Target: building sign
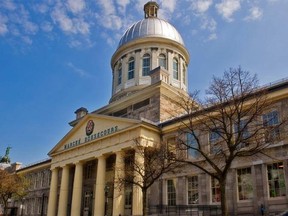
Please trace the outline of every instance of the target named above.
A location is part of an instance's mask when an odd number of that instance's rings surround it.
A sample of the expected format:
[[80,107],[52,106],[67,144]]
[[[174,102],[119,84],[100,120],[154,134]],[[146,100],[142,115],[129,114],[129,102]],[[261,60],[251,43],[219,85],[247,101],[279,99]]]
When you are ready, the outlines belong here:
[[[94,127],[94,122],[91,120],[90,119],[87,123],[85,130],[86,130],[86,137],[77,139],[71,142],[64,145],[64,149],[68,149],[79,145],[96,139],[103,137],[110,134],[114,133],[118,131],[118,126],[115,126],[108,128],[104,130],[93,133]],[[89,132],[88,134],[87,132],[87,128]],[[93,131],[90,133],[91,129]],[[92,121],[92,125],[91,123]]]

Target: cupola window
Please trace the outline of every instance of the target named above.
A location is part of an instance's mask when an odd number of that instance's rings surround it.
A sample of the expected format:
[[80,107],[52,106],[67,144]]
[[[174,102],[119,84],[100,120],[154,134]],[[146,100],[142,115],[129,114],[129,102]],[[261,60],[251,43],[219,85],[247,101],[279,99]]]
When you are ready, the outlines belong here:
[[117,84],[120,85],[122,81],[122,64],[120,63],[118,67],[118,75]]
[[158,58],[159,67],[160,66],[164,68],[167,69],[166,64],[166,56],[164,54],[160,54]]
[[150,56],[149,54],[145,54],[143,57],[142,71],[142,75],[144,76],[148,76],[150,71]]
[[182,69],[182,81],[185,85],[186,83],[186,68],[185,64],[183,64]]
[[173,78],[177,80],[179,79],[179,72],[178,61],[175,57],[173,60]]
[[135,65],[135,61],[133,57],[132,56],[129,60],[128,65],[128,80],[135,78],[134,77]]

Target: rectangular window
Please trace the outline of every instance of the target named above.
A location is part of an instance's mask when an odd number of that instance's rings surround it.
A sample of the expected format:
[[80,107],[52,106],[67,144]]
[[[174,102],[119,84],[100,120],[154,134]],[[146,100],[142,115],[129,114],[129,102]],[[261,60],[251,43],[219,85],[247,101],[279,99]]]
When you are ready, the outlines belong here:
[[117,84],[120,85],[122,81],[122,68],[119,68],[118,73],[118,77]]
[[267,166],[267,170],[269,189],[269,196],[271,197],[275,197],[286,196],[286,190],[284,174],[284,166],[282,162],[278,162],[280,163],[275,163],[268,165]]
[[188,204],[198,204],[199,202],[198,185],[198,177],[196,176],[191,176],[193,177],[188,177]]
[[234,127],[235,135],[235,139],[237,139],[240,141],[237,141],[237,149],[240,149],[248,146],[248,140],[246,140],[250,135],[247,125],[247,120],[243,119],[244,120],[240,120],[239,125],[235,124]]
[[187,140],[187,144],[186,142],[187,148],[187,154],[188,158],[195,158],[199,157],[199,152],[195,149],[198,149],[198,144],[193,134],[189,133],[188,132],[186,136]]
[[238,189],[238,194],[239,200],[251,200],[253,197],[253,188],[252,179],[251,168],[244,168],[242,169],[238,169],[237,171]]
[[128,68],[128,80],[135,78],[134,77],[134,68],[135,70],[134,65],[134,59],[133,59],[129,61]]
[[277,126],[280,122],[279,119],[279,115],[278,111],[275,110],[263,115],[263,124],[267,129],[266,128],[265,140],[266,142],[270,142],[274,140],[279,138],[280,134],[279,128],[275,126]]
[[175,182],[171,179],[169,180],[167,180],[167,200],[168,206],[175,206],[176,204],[176,191]]
[[149,56],[144,56],[143,60],[142,73],[143,76],[148,76],[150,71],[150,56],[148,55]]
[[175,58],[173,61],[173,78],[177,80],[179,79],[179,75],[178,62]]
[[125,191],[125,205],[127,206],[131,206],[132,204],[132,186],[128,186],[127,184]]
[[85,168],[86,168],[85,171],[85,179],[91,179],[93,175],[93,170],[94,172],[93,167],[94,169],[94,164],[92,163],[88,163]]
[[212,177],[211,178],[211,188],[212,200],[213,204],[215,202],[220,202],[221,200],[221,196],[220,185],[218,180]]
[[220,141],[220,137],[221,138],[219,129],[216,128],[211,131],[210,130],[209,139],[210,147],[210,151],[212,154],[216,154],[220,152],[221,149],[219,141]]

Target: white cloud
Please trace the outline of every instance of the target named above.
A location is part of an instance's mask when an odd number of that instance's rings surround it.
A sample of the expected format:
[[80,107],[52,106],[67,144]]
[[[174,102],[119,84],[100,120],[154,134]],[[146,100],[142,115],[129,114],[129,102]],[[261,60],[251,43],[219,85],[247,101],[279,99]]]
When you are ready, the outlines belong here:
[[7,21],[7,17],[3,15],[0,14],[0,36],[3,36],[8,33],[8,28],[6,23]]
[[233,21],[233,19],[231,18],[235,12],[239,10],[241,7],[240,0],[222,0],[222,2],[217,4],[216,3],[216,8],[219,14],[223,16],[223,18],[229,22]]
[[130,2],[130,0],[116,0],[116,2],[119,6],[119,11],[123,14],[127,13],[126,12],[126,7]]
[[114,5],[112,0],[98,0],[97,2],[102,8],[103,15],[108,16],[108,15],[115,14],[115,5]]
[[2,6],[4,8],[8,10],[12,11],[16,9],[16,5],[14,4],[12,0],[10,1],[1,1],[0,4],[0,8]]
[[83,0],[67,0],[67,6],[69,10],[73,13],[75,13],[75,14],[80,12],[84,10],[82,9],[84,9],[86,5],[85,6],[85,1]]
[[45,32],[51,32],[53,29],[53,25],[49,22],[46,21],[41,24],[41,29]]
[[192,9],[198,13],[205,13],[210,7],[213,3],[213,1],[211,0],[193,0],[192,3]]
[[249,11],[250,14],[246,17],[245,16],[245,20],[250,21],[258,20],[262,18],[263,14],[263,11],[258,7],[252,7]]
[[217,22],[212,18],[210,19],[206,17],[203,17],[201,23],[202,21],[201,25],[201,29],[208,30],[211,32],[214,32],[216,30],[217,26]]
[[161,7],[162,5],[163,10],[167,10],[171,13],[173,13],[175,9],[176,4],[176,0],[162,0],[161,3],[162,1]]
[[85,70],[77,67],[71,62],[68,62],[65,64],[77,74],[81,77],[85,77],[90,76]]
[[217,34],[215,33],[213,33],[209,35],[208,40],[209,41],[218,39],[217,38]]

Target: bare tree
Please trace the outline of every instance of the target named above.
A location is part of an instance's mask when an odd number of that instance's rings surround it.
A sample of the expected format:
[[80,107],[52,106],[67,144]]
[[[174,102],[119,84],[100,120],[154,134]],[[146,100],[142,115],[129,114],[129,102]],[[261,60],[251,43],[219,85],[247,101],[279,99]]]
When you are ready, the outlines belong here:
[[180,163],[176,161],[174,157],[176,155],[169,153],[166,144],[162,143],[156,144],[153,146],[143,146],[139,140],[135,140],[136,144],[134,149],[126,152],[125,159],[125,169],[124,174],[116,177],[116,181],[115,183],[118,188],[122,190],[128,186],[138,187],[141,189],[143,198],[142,201],[143,210],[142,212],[143,216],[147,216],[147,192],[150,187],[164,174],[173,171],[178,167]]
[[222,215],[224,216],[228,215],[226,200],[226,193],[225,189],[228,170],[229,170],[233,161],[240,158],[266,154],[265,151],[270,144],[282,138],[280,133],[281,127],[285,121],[280,122],[277,112],[264,115],[274,107],[268,97],[268,92],[263,88],[258,88],[258,81],[256,75],[252,76],[249,72],[243,71],[240,67],[225,72],[223,78],[214,77],[209,88],[206,92],[206,99],[200,100],[198,96],[198,92],[191,94],[191,97],[183,97],[179,105],[187,114],[176,119],[180,123],[178,149],[193,152],[195,157],[191,159],[181,154],[176,160],[185,163],[194,166],[206,173],[219,182],[221,195],[220,199],[221,203]]
[[6,215],[7,214],[8,200],[12,198],[21,198],[25,196],[27,192],[28,186],[29,188],[29,183],[25,178],[14,173],[10,173],[5,170],[0,170],[0,198],[2,201],[4,205],[4,215]]

